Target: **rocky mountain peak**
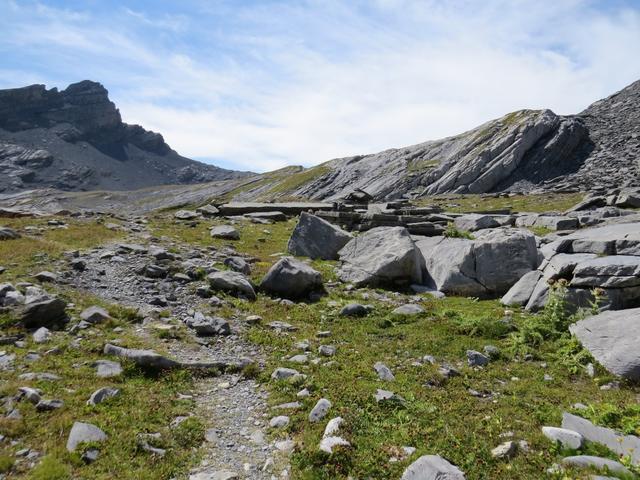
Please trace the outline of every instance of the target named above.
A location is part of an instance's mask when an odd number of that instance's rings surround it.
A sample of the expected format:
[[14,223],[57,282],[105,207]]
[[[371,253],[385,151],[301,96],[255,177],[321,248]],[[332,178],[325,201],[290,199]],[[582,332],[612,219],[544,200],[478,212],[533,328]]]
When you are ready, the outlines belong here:
[[47,89],[44,85],[34,85],[0,91],[0,174],[0,191],[12,191],[27,188],[51,187],[68,190],[110,189],[114,190],[133,189],[162,184],[196,183],[234,178],[243,174],[196,162],[178,155],[164,140],[161,134],[145,130],[142,126],[125,124],[116,106],[109,98],[108,90],[98,82],[84,80],[73,84],[60,91],[56,88]]

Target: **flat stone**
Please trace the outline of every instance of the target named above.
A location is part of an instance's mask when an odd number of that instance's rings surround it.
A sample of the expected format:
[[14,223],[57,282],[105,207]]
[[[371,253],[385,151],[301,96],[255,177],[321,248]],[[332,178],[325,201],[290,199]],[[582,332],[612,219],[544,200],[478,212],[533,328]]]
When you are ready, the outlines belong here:
[[565,412],[562,417],[562,428],[574,432],[590,442],[601,444],[605,446],[614,452],[622,456],[629,456],[635,464],[640,464],[640,438],[634,435],[626,435],[609,428],[595,425],[587,419]]
[[424,455],[419,458],[410,465],[403,473],[401,480],[465,480],[465,476],[463,472],[443,458],[436,455]]
[[424,313],[424,309],[420,305],[414,304],[406,304],[398,307],[391,312],[396,315],[409,316],[420,315],[418,314]]
[[640,381],[640,357],[638,353],[640,349],[640,308],[615,311],[606,311],[577,322],[569,327],[570,331],[593,356],[596,360],[610,372],[618,376],[634,381]]
[[631,475],[630,471],[620,463],[616,461],[604,458],[594,456],[582,455],[563,458],[562,463],[565,465],[581,468],[591,468],[602,469],[607,468],[610,472]]
[[98,377],[103,378],[110,378],[117,377],[121,375],[123,370],[121,364],[118,362],[107,360],[99,360],[94,363],[94,365],[97,369],[96,373]]
[[103,387],[93,392],[92,394],[87,402],[88,405],[96,405],[101,403],[110,398],[116,397],[120,394],[120,390],[115,388]]
[[546,426],[542,428],[542,434],[553,442],[557,442],[561,444],[563,448],[576,450],[582,447],[584,437],[579,433],[565,428],[561,428]]
[[221,225],[219,226],[215,226],[211,228],[210,232],[211,238],[217,238],[229,240],[240,240],[240,235],[236,228],[232,226],[228,225]]

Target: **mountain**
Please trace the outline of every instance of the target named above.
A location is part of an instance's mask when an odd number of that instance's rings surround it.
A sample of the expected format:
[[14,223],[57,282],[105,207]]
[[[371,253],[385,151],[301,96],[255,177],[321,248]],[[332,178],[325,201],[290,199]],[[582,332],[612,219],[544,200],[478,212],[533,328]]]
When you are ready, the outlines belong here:
[[254,182],[246,185],[238,195],[239,199],[294,197],[331,200],[343,198],[355,189],[361,189],[378,199],[390,199],[408,196],[413,198],[431,194],[462,193],[611,190],[622,187],[640,186],[640,80],[619,92],[595,103],[577,115],[559,116],[549,110],[524,110],[512,113],[456,136],[376,153],[336,159],[289,176],[281,182],[266,189],[264,183]]
[[68,86],[65,90],[59,91],[55,88],[47,90],[44,85],[34,85],[22,88],[0,90],[0,188],[0,192],[50,187],[63,190],[129,190],[164,184],[189,184],[240,178],[248,173],[227,170],[188,159],[179,155],[166,144],[162,135],[146,130],[140,126],[123,123],[118,108],[109,100],[107,90],[99,83],[86,80]]

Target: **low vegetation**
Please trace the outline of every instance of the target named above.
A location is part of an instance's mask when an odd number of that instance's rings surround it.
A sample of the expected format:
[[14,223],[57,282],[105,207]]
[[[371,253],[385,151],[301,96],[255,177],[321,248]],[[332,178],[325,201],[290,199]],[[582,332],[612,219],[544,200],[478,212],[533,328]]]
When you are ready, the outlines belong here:
[[[301,388],[307,388],[311,396],[299,399],[303,407],[290,413],[291,421],[284,429],[270,432],[270,440],[294,438],[299,446],[291,458],[293,479],[399,478],[408,464],[422,454],[441,454],[466,472],[466,479],[587,479],[586,473],[570,469],[561,474],[545,473],[564,454],[540,433],[543,425],[560,425],[561,415],[579,401],[589,407],[580,413],[598,424],[640,434],[640,409],[636,405],[637,387],[601,389],[614,379],[596,365],[593,378],[585,367],[594,361],[567,332],[568,325],[580,315],[567,311],[561,284],[557,285],[546,309],[537,315],[502,307],[498,302],[471,298],[443,298],[373,289],[353,290],[335,281],[334,262],[315,261],[313,265],[329,284],[327,294],[317,303],[279,303],[261,294],[254,303],[219,294],[226,303],[215,313],[223,317],[259,315],[263,320],[249,329],[246,337],[266,351],[266,364],[262,370],[253,365],[241,373],[246,378],[255,378],[269,388],[271,405],[294,401]],[[41,389],[46,396],[64,399],[65,407],[45,414],[21,403],[22,421],[0,421],[0,434],[37,448],[46,455],[30,473],[15,465],[15,447],[0,442],[0,473],[9,472],[7,478],[59,479],[82,478],[183,478],[197,462],[205,430],[204,418],[191,417],[170,429],[171,420],[192,410],[192,401],[178,394],[190,392],[197,379],[182,371],[152,376],[125,362],[124,376],[104,383],[121,389],[121,396],[92,408],[85,401],[98,386],[92,365],[100,356],[104,342],[120,342],[130,347],[152,348],[162,352],[166,341],[186,341],[184,332],[142,337],[135,332],[139,319],[134,311],[60,286],[59,293],[75,304],[72,314],[93,303],[107,306],[115,320],[84,332],[79,343],[69,336],[55,335],[56,353],[44,354],[44,349],[28,340],[25,348],[1,347],[23,364],[29,350],[42,355],[29,365],[33,370],[54,372],[64,378],[58,382],[33,381],[28,384]],[[257,282],[285,249],[295,221],[264,225],[242,222],[237,225],[241,241],[210,239],[209,230],[218,220],[202,220],[190,226],[174,220],[171,211],[149,217],[150,234],[170,242],[221,249],[231,246],[254,257],[252,279]],[[12,267],[4,278],[17,279],[47,265],[66,251],[120,238],[120,234],[95,221],[69,223],[67,230],[45,230],[41,236],[0,243],[0,263]],[[97,461],[87,466],[77,453],[70,454],[63,447],[70,424],[78,419],[96,424],[110,436]],[[352,444],[329,455],[317,450],[326,422],[310,423],[307,414],[321,396],[333,402],[328,419],[339,415],[345,419],[342,435]],[[322,345],[335,345],[336,355],[303,365],[289,363],[286,359],[299,352],[295,343],[308,339],[313,353]],[[525,198],[482,198],[437,200],[485,209],[525,203]],[[577,200],[577,195],[527,199],[527,210],[561,209]],[[138,433],[161,432],[160,447],[167,449],[167,456],[161,458],[139,450]],[[527,442],[511,460],[494,458],[490,450],[508,439]],[[484,368],[468,367],[466,352],[494,346],[491,363]],[[308,376],[297,383],[271,380],[271,371],[280,366],[295,368]],[[0,396],[11,395],[26,382],[17,380],[18,372],[0,372]],[[339,316],[342,306],[355,302],[372,305],[372,313],[360,318]],[[411,301],[420,305],[425,312],[412,317],[393,314],[394,307]],[[393,391],[405,400],[378,405],[373,396],[379,388]],[[372,367],[382,361],[394,372],[395,380],[383,383]],[[279,332],[267,327],[271,321],[286,321],[297,329],[292,332]],[[615,454],[589,444],[581,452],[617,458]],[[461,374],[447,379],[437,368],[446,363]],[[0,320],[4,332],[12,333],[12,319],[5,314]],[[39,224],[40,220],[17,220],[10,223],[17,228]],[[449,228],[447,236],[470,239],[470,234]],[[403,458],[404,445],[417,448],[411,458]],[[434,356],[435,365],[425,356]]]

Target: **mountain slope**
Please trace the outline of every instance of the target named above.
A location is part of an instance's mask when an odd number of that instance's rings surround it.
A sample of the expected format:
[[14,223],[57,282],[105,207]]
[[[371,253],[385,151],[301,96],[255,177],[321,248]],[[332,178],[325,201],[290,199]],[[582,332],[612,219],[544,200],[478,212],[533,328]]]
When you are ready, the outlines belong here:
[[61,91],[55,89],[47,90],[43,84],[0,91],[0,191],[6,192],[29,188],[51,187],[66,190],[129,190],[155,185],[186,183],[198,183],[236,178],[246,175],[245,173],[226,170],[182,157],[168,146],[160,134],[148,131],[139,126],[123,123],[119,111],[109,99],[107,90],[99,83],[83,80]]
[[271,187],[269,196],[264,194],[264,188],[258,191],[249,188],[237,196],[242,199],[256,198],[301,197],[316,199],[340,199],[355,189],[362,189],[379,199],[399,198],[405,195],[413,197],[445,193],[481,193],[507,191],[568,191],[602,189],[608,190],[625,186],[640,186],[640,82],[636,82],[618,93],[595,103],[579,115],[559,116],[549,110],[525,110],[512,113],[456,136],[374,154],[335,159],[297,174],[308,179],[300,184],[288,178],[294,188]]

